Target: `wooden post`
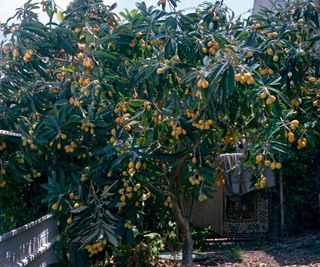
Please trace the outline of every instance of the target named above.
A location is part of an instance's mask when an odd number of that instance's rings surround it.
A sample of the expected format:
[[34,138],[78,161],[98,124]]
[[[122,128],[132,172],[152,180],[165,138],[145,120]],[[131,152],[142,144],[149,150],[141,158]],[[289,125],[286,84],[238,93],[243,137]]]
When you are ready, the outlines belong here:
[[282,172],[280,169],[279,176],[279,183],[280,199],[280,234],[283,235],[284,225],[284,206],[283,187],[283,177]]

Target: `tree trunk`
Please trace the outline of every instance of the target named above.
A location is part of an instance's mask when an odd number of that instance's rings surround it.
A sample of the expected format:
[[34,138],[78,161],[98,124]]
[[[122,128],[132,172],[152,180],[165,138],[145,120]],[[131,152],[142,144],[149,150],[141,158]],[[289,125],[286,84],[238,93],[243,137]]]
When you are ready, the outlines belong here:
[[[172,193],[171,195],[173,207],[172,210],[174,217],[178,227],[180,237],[182,238],[182,262],[185,267],[193,267],[193,260],[192,256],[193,252],[193,243],[190,226],[192,215],[193,200],[191,206],[187,205],[187,201],[184,199],[183,195],[176,195]],[[178,161],[177,167],[175,172],[173,176],[172,183],[170,184],[170,188],[172,191],[176,191],[176,189],[182,190],[182,168],[183,162],[187,159],[188,155],[186,155]]]
[[182,248],[182,261],[184,266],[188,267],[192,267],[193,263],[193,257],[192,259],[193,250],[193,243],[190,226],[188,216],[184,217],[182,214],[181,210],[177,204],[178,203],[174,203],[173,208],[172,210],[177,224],[178,226],[179,232],[181,236],[183,245]]
[[183,246],[182,251],[182,259],[184,266],[188,267],[192,267],[193,263],[193,257],[192,259],[193,249],[193,242],[191,234],[190,226],[188,220],[186,220],[186,224],[184,225],[184,229],[181,229],[182,231]]

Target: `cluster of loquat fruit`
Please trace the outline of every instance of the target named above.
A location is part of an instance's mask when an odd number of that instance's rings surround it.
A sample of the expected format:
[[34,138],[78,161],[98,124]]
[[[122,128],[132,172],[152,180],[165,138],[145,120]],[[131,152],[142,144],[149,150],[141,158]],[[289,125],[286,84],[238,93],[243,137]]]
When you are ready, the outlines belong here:
[[87,179],[87,175],[86,174],[90,169],[90,167],[88,166],[85,167],[85,172],[80,175],[80,181],[82,182],[86,180]]
[[62,210],[62,206],[57,203],[53,203],[51,206],[51,209],[55,211],[59,210],[60,212]]
[[212,119],[207,119],[209,120],[199,120],[197,123],[196,121],[192,122],[192,126],[201,130],[208,130],[212,127],[214,123]]
[[245,56],[249,58],[251,58],[253,56],[254,52],[250,50],[246,50],[248,51],[245,51]]
[[157,75],[161,75],[164,74],[167,69],[169,69],[169,66],[165,66],[158,68],[156,71]]
[[203,202],[203,201],[207,200],[207,195],[206,195],[202,193],[200,193],[199,197],[198,195],[198,200],[199,202]]
[[277,38],[278,37],[278,33],[276,32],[271,32],[267,34],[267,38],[270,39]]
[[187,131],[181,127],[177,126],[175,126],[177,125],[173,123],[171,126],[172,126],[172,129],[171,136],[177,139],[179,139],[181,135],[186,135],[187,133]]
[[289,143],[293,143],[295,141],[295,137],[294,133],[290,131],[291,132],[286,133],[285,136],[287,140]]
[[[118,116],[115,120],[116,123],[121,124],[126,124],[129,119],[130,119],[131,115],[128,113],[123,114],[122,116]],[[129,125],[128,124],[125,128],[127,131],[131,130],[131,126]]]
[[313,103],[312,103],[314,107],[320,107],[320,100],[314,100]]
[[92,30],[92,33],[97,35],[100,31],[100,29],[97,25],[97,27],[92,27],[91,32]]
[[208,10],[207,12],[209,15],[210,13],[212,17],[212,21],[217,22],[220,20],[219,12],[216,8],[212,8]]
[[[60,137],[63,141],[64,140],[67,138],[67,135],[62,133],[61,132]],[[61,150],[62,148],[62,144],[59,142],[58,142],[56,147],[57,147],[58,150]],[[49,147],[53,148],[54,144],[54,141],[52,141],[49,143]]]
[[140,161],[138,161],[135,165],[134,161],[130,161],[128,165],[128,174],[132,176],[135,172],[137,169],[137,171],[141,168],[141,164],[142,165]]
[[197,117],[197,114],[191,111],[187,111],[186,114],[187,118],[190,118],[188,119],[193,118]]
[[77,98],[73,97],[71,97],[69,101],[70,104],[75,107],[81,107],[81,103]]
[[131,220],[127,220],[124,224],[124,228],[129,229],[129,230],[133,228],[133,225]]
[[71,217],[69,217],[66,222],[68,224],[66,225],[71,225],[73,221]]
[[157,113],[156,113],[153,118],[153,122],[157,125],[159,125],[163,120],[163,116],[161,114]]
[[123,112],[127,112],[127,107],[126,103],[122,102],[119,102],[115,108],[114,111],[116,113],[118,113],[122,111]]
[[56,73],[56,78],[59,82],[63,82],[65,79],[65,73],[64,73],[58,72],[60,73]]
[[6,169],[3,167],[0,169],[0,174],[1,176],[5,176],[7,173]]
[[[286,138],[288,142],[293,143],[295,140],[295,136],[293,132],[299,124],[299,122],[298,120],[294,120],[289,123],[289,128],[292,130],[288,132],[285,132],[285,138]],[[298,140],[297,145],[298,149],[300,149],[306,147],[307,143],[307,139],[303,137]]]
[[85,67],[92,68],[93,66],[93,59],[89,57],[85,57],[83,60],[82,65]]
[[154,40],[152,44],[156,46],[163,46],[165,43],[165,41],[161,39],[158,39]]
[[75,34],[76,33],[80,33],[82,30],[82,29],[78,27],[74,29]]
[[152,108],[152,103],[149,101],[144,101],[143,106],[144,109],[150,111]]
[[299,124],[299,121],[297,120],[292,120],[289,125],[289,127],[293,132]]
[[100,240],[96,242],[95,243],[90,245],[86,245],[86,250],[91,254],[89,255],[94,255],[99,253],[102,252],[107,243],[108,242],[104,239],[105,240]]
[[41,177],[41,173],[34,169],[33,170],[32,168],[31,173],[28,174],[27,173],[26,178],[30,179],[33,178],[37,178]]
[[146,49],[150,51],[151,49],[152,51],[152,47],[149,43],[148,45],[147,42],[143,39],[142,38],[139,42],[139,44],[142,50],[145,50]]
[[225,184],[225,178],[224,180],[223,176],[220,175],[216,180],[215,182],[216,186],[224,186]]
[[206,89],[209,87],[209,82],[204,78],[199,78],[197,82],[197,85],[199,88]]
[[262,189],[266,187],[267,185],[267,178],[265,176],[261,175],[257,180],[254,186],[256,187],[254,188],[261,189]]
[[251,73],[247,72],[248,73],[241,72],[236,74],[235,73],[235,78],[234,78],[236,82],[240,82],[242,84],[247,83],[249,85],[253,85],[255,81],[254,82],[254,78],[253,78]]
[[3,140],[0,144],[0,151],[4,151],[7,147],[7,145]]
[[291,106],[294,108],[298,108],[299,107],[301,103],[301,99],[299,98],[293,98],[290,102]]
[[7,182],[5,179],[0,179],[0,187],[2,188],[6,186]]
[[114,127],[111,131],[112,136],[111,137],[109,140],[110,143],[114,145],[115,144],[117,144],[116,132],[117,133],[115,128]]
[[120,201],[123,203],[127,202],[126,201],[126,199],[130,199],[133,197],[133,193],[135,192],[139,192],[141,188],[141,184],[139,183],[138,183],[133,186],[131,185],[131,181],[129,180],[123,179],[123,188],[120,188],[118,191],[118,192],[120,195]]
[[308,82],[312,84],[315,84],[317,82],[317,78],[313,76],[309,76],[311,77],[308,77]]
[[18,57],[19,55],[19,51],[16,47],[13,51],[13,57],[14,59]]
[[235,144],[236,140],[234,136],[229,134],[226,134],[223,139],[223,143],[226,145],[231,145]]
[[215,55],[220,47],[219,43],[216,41],[211,40],[206,43],[206,46],[203,46],[202,49],[202,53],[207,54],[207,53],[211,55]]
[[137,144],[141,144],[147,139],[143,136],[141,136],[136,139]]
[[67,145],[65,145],[64,149],[66,153],[70,153],[70,154],[74,153],[76,146],[76,145],[73,141],[71,144]]
[[40,113],[36,112],[32,114],[32,120],[36,121],[40,119],[41,115]]
[[198,175],[194,175],[190,177],[188,178],[190,179],[188,179],[191,184],[191,185],[195,186],[193,185],[200,185],[203,180],[204,180],[202,176]]
[[17,154],[16,157],[17,162],[20,164],[24,164],[25,163],[24,154]]
[[259,68],[259,70],[258,70],[261,76],[262,74],[262,76],[269,75],[273,75],[274,73],[274,71],[270,68]]
[[307,145],[307,139],[304,137],[300,138],[299,138],[297,142],[297,147],[298,149],[305,148]]
[[36,145],[34,144],[32,139],[27,139],[26,137],[22,137],[21,140],[22,140],[22,144],[24,147],[28,147],[29,146],[31,150],[35,150],[36,149]]
[[262,91],[259,96],[259,98],[263,100],[263,99],[267,98],[265,102],[267,104],[265,105],[270,105],[276,102],[277,98],[273,95],[270,95],[269,92],[265,91]]
[[6,43],[8,44],[3,45],[2,50],[4,51],[2,52],[9,53],[10,52],[12,48],[12,44]]
[[95,125],[86,118],[82,121],[81,130],[85,130],[83,131],[88,132],[93,135],[95,132]]
[[167,196],[167,197],[163,204],[164,204],[165,207],[173,208],[172,198],[169,196]]
[[250,30],[253,31],[257,32],[258,34],[260,31],[260,29],[262,25],[260,23],[256,23],[254,25],[253,23],[250,27]]
[[27,50],[23,57],[23,61],[26,63],[29,62],[33,54],[33,51],[31,50]]
[[176,237],[176,233],[174,231],[170,231],[169,236],[167,236],[171,239],[175,239]]
[[[283,50],[282,49],[274,51],[274,49],[270,47],[266,49],[265,54],[269,55],[267,56],[272,56],[272,60],[275,62],[278,62],[279,58],[278,54],[284,53],[283,52]],[[277,44],[278,47],[282,48],[283,46],[283,44],[279,42]]]
[[269,160],[264,160],[264,156],[262,154],[258,154],[257,156],[256,154],[256,163],[259,165],[264,164],[265,167],[269,168],[269,167],[273,170],[277,169],[281,169],[282,168],[282,164],[279,162],[274,161],[272,162]]
[[91,80],[90,78],[80,77],[78,81],[79,85],[84,86],[86,86],[90,84]]

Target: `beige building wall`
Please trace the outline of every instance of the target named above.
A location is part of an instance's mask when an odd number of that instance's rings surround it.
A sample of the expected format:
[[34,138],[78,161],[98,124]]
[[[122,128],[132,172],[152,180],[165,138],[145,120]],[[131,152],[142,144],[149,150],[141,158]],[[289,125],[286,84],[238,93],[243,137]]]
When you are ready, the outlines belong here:
[[195,203],[192,216],[193,216],[192,220],[194,225],[198,227],[204,227],[211,226],[213,231],[221,235],[223,234],[223,225],[224,203],[224,186],[215,186],[216,192],[213,193],[213,198],[201,203]]
[[253,14],[256,14],[260,12],[263,6],[264,7],[271,9],[273,7],[274,3],[278,5],[278,4],[285,3],[285,0],[271,0],[273,1],[267,0],[256,0],[254,1]]

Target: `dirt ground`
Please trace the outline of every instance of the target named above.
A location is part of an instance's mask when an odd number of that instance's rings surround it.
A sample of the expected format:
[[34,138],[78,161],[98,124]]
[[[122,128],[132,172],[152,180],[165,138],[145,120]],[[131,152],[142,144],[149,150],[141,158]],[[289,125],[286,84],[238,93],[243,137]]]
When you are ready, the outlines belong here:
[[[218,245],[214,244],[206,248],[206,252],[198,252],[203,258],[199,262],[195,262],[194,267],[208,267],[212,266],[235,267],[276,267],[280,266],[301,267],[305,266],[316,267],[320,267],[320,233],[316,233],[297,238],[289,238],[276,241],[263,241],[241,242],[225,242]],[[159,264],[159,266],[179,266],[179,264],[167,263],[165,264]]]

